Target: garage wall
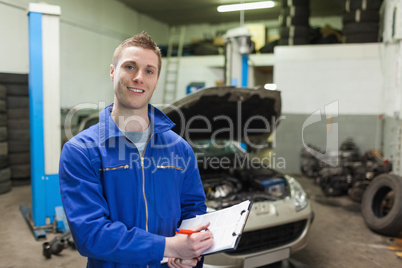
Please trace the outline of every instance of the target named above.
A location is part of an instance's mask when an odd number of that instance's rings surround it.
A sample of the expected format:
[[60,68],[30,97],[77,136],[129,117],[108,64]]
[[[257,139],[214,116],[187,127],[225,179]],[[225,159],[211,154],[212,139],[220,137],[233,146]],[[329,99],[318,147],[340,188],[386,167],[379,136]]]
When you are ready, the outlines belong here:
[[[112,85],[108,73],[114,48],[124,39],[143,30],[147,31],[157,43],[166,43],[168,39],[168,26],[162,23],[140,14],[121,3],[113,0],[46,0],[47,4],[61,6],[60,26],[61,62],[61,106],[67,108],[84,102],[96,103],[103,101],[109,104],[113,99]],[[29,73],[28,50],[28,25],[27,10],[30,0],[0,0],[0,32],[2,36],[2,42],[0,42],[0,73]]]
[[[286,161],[285,172],[299,173],[299,153],[304,143],[317,146],[324,151],[337,149],[346,138],[352,137],[362,152],[374,148],[379,149],[381,145],[381,121],[378,116],[383,113],[383,63],[381,56],[384,49],[383,44],[379,43],[369,44],[345,44],[333,45],[281,47],[275,47],[274,74],[274,80],[282,94],[282,112],[285,118],[281,123],[277,130],[275,153],[277,157],[283,157]],[[317,122],[305,125],[309,117],[316,112],[321,116]],[[328,136],[338,128],[337,140],[336,144],[330,143]]]

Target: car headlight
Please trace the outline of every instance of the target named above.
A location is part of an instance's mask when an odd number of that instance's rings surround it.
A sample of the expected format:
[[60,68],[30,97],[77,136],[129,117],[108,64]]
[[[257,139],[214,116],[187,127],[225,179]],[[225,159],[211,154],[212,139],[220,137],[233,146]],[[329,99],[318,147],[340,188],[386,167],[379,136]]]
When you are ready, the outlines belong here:
[[308,203],[307,195],[306,193],[302,187],[293,177],[287,176],[286,177],[289,183],[291,192],[291,198],[293,201],[295,205],[296,211],[300,211],[307,207]]

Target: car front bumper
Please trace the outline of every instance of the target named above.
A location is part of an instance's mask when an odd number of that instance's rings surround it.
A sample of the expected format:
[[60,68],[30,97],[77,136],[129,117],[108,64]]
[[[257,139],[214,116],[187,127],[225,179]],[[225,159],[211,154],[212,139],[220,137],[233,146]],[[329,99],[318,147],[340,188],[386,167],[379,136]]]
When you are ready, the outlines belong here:
[[292,200],[280,200],[273,202],[259,202],[254,204],[238,247],[236,251],[214,254],[205,256],[204,267],[211,268],[256,267],[273,263],[289,258],[290,255],[304,248],[307,244],[308,232],[312,223],[314,216],[310,203],[302,210],[296,213]]

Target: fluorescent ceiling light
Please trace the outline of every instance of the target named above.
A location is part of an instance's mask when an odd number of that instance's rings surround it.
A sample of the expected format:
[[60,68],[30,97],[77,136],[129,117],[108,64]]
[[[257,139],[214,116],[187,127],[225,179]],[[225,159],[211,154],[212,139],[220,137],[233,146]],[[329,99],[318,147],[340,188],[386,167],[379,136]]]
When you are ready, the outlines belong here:
[[275,84],[265,84],[264,87],[265,89],[270,90],[276,90],[277,89],[277,85]]
[[219,11],[217,12],[229,12],[234,11],[249,10],[256,9],[271,8],[275,6],[275,3],[272,1],[263,1],[259,2],[245,3],[240,4],[224,5],[218,6],[217,10]]

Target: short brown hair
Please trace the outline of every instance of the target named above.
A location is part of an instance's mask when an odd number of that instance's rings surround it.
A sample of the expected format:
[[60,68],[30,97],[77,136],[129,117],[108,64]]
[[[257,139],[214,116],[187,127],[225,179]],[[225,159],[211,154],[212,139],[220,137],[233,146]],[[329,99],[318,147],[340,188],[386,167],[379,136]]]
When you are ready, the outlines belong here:
[[158,57],[158,76],[160,75],[162,62],[161,59],[161,52],[159,48],[156,44],[146,32],[142,31],[142,32],[125,40],[115,49],[112,60],[113,65],[116,67],[123,49],[127,48],[128,47],[139,47],[152,50]]

